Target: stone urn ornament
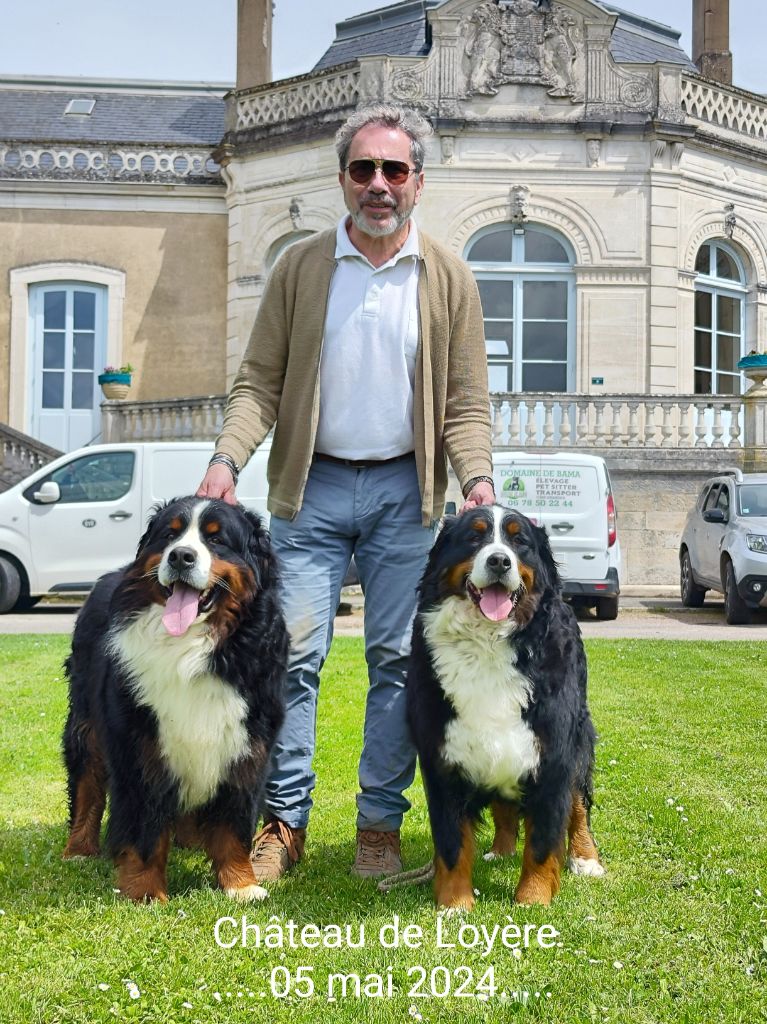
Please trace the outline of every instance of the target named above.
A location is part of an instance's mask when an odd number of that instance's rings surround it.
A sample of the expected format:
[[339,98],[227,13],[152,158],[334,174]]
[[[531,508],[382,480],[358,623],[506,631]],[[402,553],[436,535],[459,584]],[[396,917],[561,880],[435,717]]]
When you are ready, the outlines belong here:
[[765,383],[767,380],[767,353],[760,353],[752,352],[740,359],[737,365],[738,369],[743,371],[746,377],[752,382],[752,386],[751,390],[766,390]]
[[127,398],[132,380],[133,367],[128,363],[118,368],[111,366],[106,366],[103,371],[98,377],[98,382],[106,399],[115,400],[123,400]]

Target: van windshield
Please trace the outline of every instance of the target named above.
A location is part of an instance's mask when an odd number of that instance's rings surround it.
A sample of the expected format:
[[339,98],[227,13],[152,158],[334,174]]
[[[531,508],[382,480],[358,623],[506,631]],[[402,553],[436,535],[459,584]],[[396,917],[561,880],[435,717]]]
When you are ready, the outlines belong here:
[[745,484],[738,487],[738,493],[740,514],[744,516],[767,516],[767,483],[761,483],[757,484]]

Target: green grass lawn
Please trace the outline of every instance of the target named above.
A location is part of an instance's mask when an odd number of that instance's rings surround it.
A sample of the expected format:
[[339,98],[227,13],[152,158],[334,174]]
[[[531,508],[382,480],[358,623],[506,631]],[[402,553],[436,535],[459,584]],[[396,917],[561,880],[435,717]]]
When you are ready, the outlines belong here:
[[[551,908],[514,908],[512,898],[520,861],[476,865],[475,884],[481,895],[471,916],[446,921],[442,941],[456,943],[461,923],[468,943],[482,926],[549,925],[559,933],[550,949],[533,943],[526,949],[438,947],[436,918],[427,887],[382,894],[347,873],[353,856],[356,770],[365,686],[362,641],[339,638],[323,675],[317,759],[318,783],[305,860],[283,882],[272,886],[268,902],[243,909],[212,888],[209,868],[200,854],[174,850],[169,873],[171,900],[164,906],[131,906],[115,895],[112,866],[103,860],[62,862],[66,809],[59,741],[67,701],[61,664],[68,646],[65,637],[1,636],[0,641],[0,829],[0,1020],[5,1024],[127,1020],[154,1022],[336,1021],[406,1022],[479,1021],[622,1022],[634,1024],[751,1024],[767,1020],[767,796],[767,691],[764,644],[590,641],[590,700],[599,735],[593,827],[609,875],[603,880],[566,877]],[[283,948],[218,947],[213,936],[217,920],[246,915],[248,924],[284,926]],[[289,948],[289,923],[349,926],[355,943],[364,927],[364,948]],[[431,856],[423,794],[417,783],[402,837],[405,864],[417,867]],[[396,917],[411,930],[415,948],[383,948],[379,932]],[[367,993],[357,997],[353,983],[329,982],[329,975],[378,975],[394,994],[375,996],[377,981],[367,978]],[[497,992],[484,1000],[454,994],[458,988],[486,995],[493,974]],[[418,991],[452,992],[428,998],[409,991],[425,975]],[[238,933],[226,923],[219,934],[225,943]],[[304,998],[311,980],[316,994]]]

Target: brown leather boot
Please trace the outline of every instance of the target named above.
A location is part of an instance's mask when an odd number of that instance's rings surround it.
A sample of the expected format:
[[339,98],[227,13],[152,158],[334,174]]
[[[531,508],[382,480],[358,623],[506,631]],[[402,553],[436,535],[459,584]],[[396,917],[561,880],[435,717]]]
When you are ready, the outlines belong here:
[[360,878],[374,878],[402,872],[402,863],[400,853],[400,831],[358,830],[356,856],[351,872]]
[[258,881],[276,881],[303,856],[306,834],[306,828],[292,828],[278,818],[266,819],[264,826],[255,836],[251,857],[254,872]]

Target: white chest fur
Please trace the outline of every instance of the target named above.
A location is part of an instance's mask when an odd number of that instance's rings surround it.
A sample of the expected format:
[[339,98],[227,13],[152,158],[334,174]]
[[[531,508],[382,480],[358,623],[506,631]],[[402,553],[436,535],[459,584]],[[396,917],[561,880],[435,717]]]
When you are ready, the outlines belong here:
[[201,806],[213,796],[231,765],[245,754],[248,748],[248,736],[245,724],[247,704],[234,689],[206,671],[211,645],[203,624],[194,624],[183,637],[171,637],[161,624],[162,608],[154,605],[121,631],[112,633],[109,640],[110,648],[130,673],[133,693],[137,703],[151,708],[157,718],[160,750],[171,773],[178,780],[181,808],[186,811]]
[[457,714],[447,727],[443,751],[446,762],[457,765],[476,785],[495,790],[508,799],[519,797],[521,778],[534,774],[539,764],[539,752],[535,735],[522,718],[522,711],[529,703],[531,682],[517,670],[508,638],[514,628],[513,622],[492,622],[479,615],[466,600],[450,596],[436,610],[423,614],[424,631],[436,673],[445,694]]

